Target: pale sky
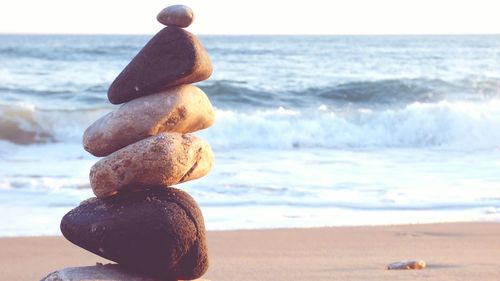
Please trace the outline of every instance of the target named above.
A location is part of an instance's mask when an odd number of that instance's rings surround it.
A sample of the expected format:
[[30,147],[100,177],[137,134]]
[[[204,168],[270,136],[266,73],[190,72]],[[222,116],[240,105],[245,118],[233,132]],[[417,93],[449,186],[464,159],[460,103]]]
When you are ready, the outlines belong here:
[[164,7],[174,4],[185,4],[193,8],[196,18],[189,30],[198,34],[469,34],[500,33],[500,0],[330,0],[244,0],[180,0],[174,1],[144,0],[140,1],[121,0],[3,0],[0,3],[0,33],[87,33],[150,34],[157,32],[162,26],[156,21],[156,14]]

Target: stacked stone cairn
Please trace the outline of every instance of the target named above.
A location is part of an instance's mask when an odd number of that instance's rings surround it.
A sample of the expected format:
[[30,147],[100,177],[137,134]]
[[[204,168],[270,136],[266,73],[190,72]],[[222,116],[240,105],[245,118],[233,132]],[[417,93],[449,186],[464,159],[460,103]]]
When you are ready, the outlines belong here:
[[[92,167],[90,173],[90,183],[96,198],[88,199],[63,217],[60,229],[67,240],[95,254],[118,263],[110,272],[118,268],[143,276],[165,280],[191,280],[201,277],[208,269],[208,262],[204,223],[201,211],[192,197],[185,192],[170,186],[202,177],[208,173],[212,165],[213,157],[210,145],[190,133],[212,126],[214,114],[209,98],[198,88],[189,84],[207,79],[212,73],[211,61],[198,39],[192,34],[183,29],[191,24],[193,17],[191,9],[183,5],[169,6],[159,13],[157,20],[166,26],[151,39],[118,76],[108,90],[108,100],[114,104],[122,104],[119,108],[99,119],[86,130],[83,138],[84,148],[93,155],[103,158]],[[49,276],[44,280],[67,280],[60,277],[62,270]]]

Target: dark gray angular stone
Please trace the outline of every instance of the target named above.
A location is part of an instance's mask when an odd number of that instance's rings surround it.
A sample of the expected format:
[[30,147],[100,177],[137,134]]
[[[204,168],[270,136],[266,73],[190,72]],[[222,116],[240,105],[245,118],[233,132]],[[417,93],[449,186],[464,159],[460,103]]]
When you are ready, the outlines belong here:
[[108,98],[111,103],[118,104],[126,102],[139,97],[156,93],[173,86],[184,84],[188,84],[205,80],[212,74],[212,65],[207,53],[197,38],[192,34],[176,26],[168,26],[163,29],[153,37],[133,59],[118,76],[111,85],[108,91]]

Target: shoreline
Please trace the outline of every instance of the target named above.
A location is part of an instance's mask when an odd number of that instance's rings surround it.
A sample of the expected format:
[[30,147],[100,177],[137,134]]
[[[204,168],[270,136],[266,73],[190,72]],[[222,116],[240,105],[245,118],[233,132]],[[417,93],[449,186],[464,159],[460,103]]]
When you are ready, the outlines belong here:
[[[406,221],[392,223],[354,224],[329,224],[331,225],[323,224],[322,225],[316,224],[307,225],[285,224],[281,224],[275,227],[263,226],[250,228],[207,228],[207,221],[205,221],[206,231],[215,233],[220,232],[249,231],[287,230],[300,229],[318,229],[341,228],[387,227],[402,226],[434,225],[451,224],[500,224],[500,218],[490,218],[488,219],[482,218],[466,220],[457,220],[429,221],[425,220],[417,222],[404,222]],[[43,234],[5,234],[0,234],[0,239],[13,238],[39,238],[62,237],[62,234],[58,228],[58,233],[51,232]],[[326,216],[321,217],[321,219],[326,220]],[[60,220],[58,216],[57,223],[60,224]],[[69,211],[64,210],[63,214],[65,214]],[[225,223],[228,224],[234,223],[231,221]],[[345,218],[341,218],[341,220],[349,220]],[[63,215],[59,216],[62,218]]]
[[[214,281],[239,280],[401,280],[496,280],[500,274],[500,222],[467,222],[465,223],[450,223],[374,226],[355,226],[244,230],[208,231],[208,242],[211,266],[203,278]],[[0,237],[0,274],[4,280],[39,280],[51,272],[65,267],[86,266],[110,262],[69,243],[61,236],[42,236],[38,237]],[[389,263],[410,259],[420,259],[427,262],[428,268],[421,270],[388,271],[384,269]]]

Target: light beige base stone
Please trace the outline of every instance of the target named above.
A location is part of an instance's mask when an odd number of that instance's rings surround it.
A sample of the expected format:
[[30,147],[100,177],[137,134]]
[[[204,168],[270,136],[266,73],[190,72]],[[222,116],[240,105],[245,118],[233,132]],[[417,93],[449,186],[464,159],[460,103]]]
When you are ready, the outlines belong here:
[[[108,265],[101,265],[82,267],[72,267],[66,268],[56,271],[41,279],[41,281],[166,281],[149,277],[145,277],[124,271],[118,265],[110,264]],[[193,281],[210,281],[205,279],[197,279]]]

